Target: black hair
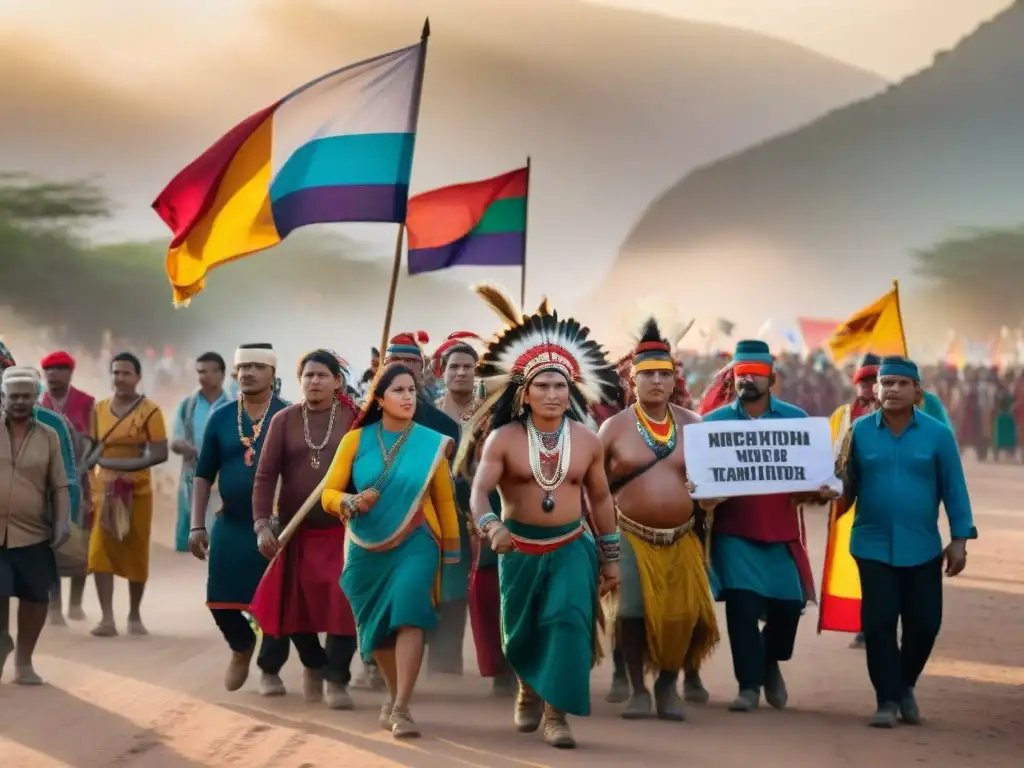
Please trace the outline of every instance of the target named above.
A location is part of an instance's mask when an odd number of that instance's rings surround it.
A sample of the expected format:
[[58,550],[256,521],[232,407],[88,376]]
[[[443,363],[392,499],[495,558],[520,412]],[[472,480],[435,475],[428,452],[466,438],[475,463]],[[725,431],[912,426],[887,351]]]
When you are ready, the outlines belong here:
[[393,363],[382,369],[360,417],[357,426],[362,427],[368,426],[381,421],[384,412],[377,401],[387,390],[398,376],[405,375],[411,376],[415,383],[415,376],[411,368],[403,364]]
[[471,357],[475,364],[479,362],[480,356],[476,349],[468,344],[456,344],[443,354],[440,360],[439,367],[443,375],[446,370],[452,355],[458,353],[466,354]]
[[125,351],[114,355],[109,366],[112,368],[114,363],[121,362],[126,362],[130,364],[134,370],[135,374],[141,376],[142,372],[142,367],[141,362],[137,356],[130,352]]
[[202,354],[196,359],[196,363],[212,363],[216,365],[222,373],[226,372],[226,363],[223,357],[217,352],[210,351]]
[[321,364],[328,368],[332,375],[336,378],[342,376],[342,372],[341,365],[335,355],[326,349],[317,349],[307,353],[300,359],[297,369],[297,377],[301,379],[305,365],[312,362]]
[[272,344],[268,343],[252,343],[248,344],[243,344],[239,345],[239,349],[252,349],[273,350]]
[[371,351],[371,356],[375,356],[379,357],[380,356],[380,352],[378,348],[372,346]]

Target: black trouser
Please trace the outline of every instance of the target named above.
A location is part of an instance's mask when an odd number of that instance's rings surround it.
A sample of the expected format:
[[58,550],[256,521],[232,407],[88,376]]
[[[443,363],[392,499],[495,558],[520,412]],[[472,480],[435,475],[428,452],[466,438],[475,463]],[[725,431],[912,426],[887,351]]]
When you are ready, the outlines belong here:
[[347,687],[351,680],[350,666],[357,647],[357,638],[352,636],[327,635],[325,645],[321,645],[318,635],[312,634],[295,634],[285,638],[278,638],[264,635],[257,662],[260,669],[267,674],[279,674],[289,657],[291,643],[295,646],[303,666],[308,669],[324,669],[326,681]]
[[[942,556],[915,567],[895,567],[875,560],[857,559],[862,593],[861,616],[868,670],[879,706],[886,703],[899,703],[909,688],[914,687],[928,660],[940,628],[942,619]],[[902,637],[897,641],[897,625],[902,620]]]
[[[727,624],[735,677],[741,690],[759,690],[763,687],[766,669],[771,665],[792,658],[800,617],[804,606],[800,601],[781,600],[764,597],[752,591],[731,589],[723,591]],[[763,617],[765,621],[763,631],[760,624]]]
[[217,625],[232,651],[238,653],[244,653],[252,649],[256,640],[256,636],[249,622],[239,609],[210,609]]
[[427,654],[427,668],[429,672],[436,673],[461,675],[463,671],[463,651],[468,612],[468,599],[458,599],[442,603],[438,607],[439,620],[437,626],[426,636]]

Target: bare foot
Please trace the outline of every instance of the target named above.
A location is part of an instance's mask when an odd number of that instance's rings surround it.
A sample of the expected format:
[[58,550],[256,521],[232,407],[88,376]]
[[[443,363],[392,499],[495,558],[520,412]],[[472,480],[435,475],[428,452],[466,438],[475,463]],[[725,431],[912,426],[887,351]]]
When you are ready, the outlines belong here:
[[109,638],[118,636],[118,631],[113,621],[102,621],[91,631],[91,635],[96,637]]
[[59,609],[50,610],[48,618],[50,626],[62,627],[66,627],[67,623],[63,615]]
[[72,621],[82,621],[86,619],[86,615],[81,605],[71,605],[68,610],[67,618]]
[[35,671],[31,664],[25,664],[16,666],[14,682],[16,685],[29,686],[40,686],[44,684],[43,680]]
[[138,636],[148,636],[149,633],[140,618],[129,618],[127,624],[128,631],[129,635]]

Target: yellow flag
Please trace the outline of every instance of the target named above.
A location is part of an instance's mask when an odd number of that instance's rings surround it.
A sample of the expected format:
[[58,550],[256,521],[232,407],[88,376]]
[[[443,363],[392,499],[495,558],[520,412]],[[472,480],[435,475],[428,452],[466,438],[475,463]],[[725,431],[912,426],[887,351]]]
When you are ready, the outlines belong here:
[[898,284],[894,281],[893,289],[869,305],[861,309],[839,326],[826,343],[836,363],[840,364],[851,357],[872,353],[882,356],[889,355],[907,356],[907,352],[900,308]]

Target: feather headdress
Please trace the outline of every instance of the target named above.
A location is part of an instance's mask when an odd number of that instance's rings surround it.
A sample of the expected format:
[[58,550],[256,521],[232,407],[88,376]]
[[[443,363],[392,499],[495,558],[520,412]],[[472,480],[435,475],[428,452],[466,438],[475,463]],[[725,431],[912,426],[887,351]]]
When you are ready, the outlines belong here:
[[[601,346],[589,337],[590,330],[572,318],[561,318],[545,301],[537,312],[514,323],[506,322],[506,328],[489,342],[477,366],[477,374],[489,395],[464,429],[464,437],[455,464],[457,470],[465,466],[465,458],[471,455],[490,431],[523,417],[523,402],[527,386],[540,373],[554,371],[564,375],[570,385],[570,406],[567,415],[577,421],[587,423],[590,406],[617,402],[620,396],[620,383],[618,373]],[[514,318],[514,305],[506,298],[499,313],[506,321]],[[486,297],[478,285],[475,290],[493,307],[491,292]]]

